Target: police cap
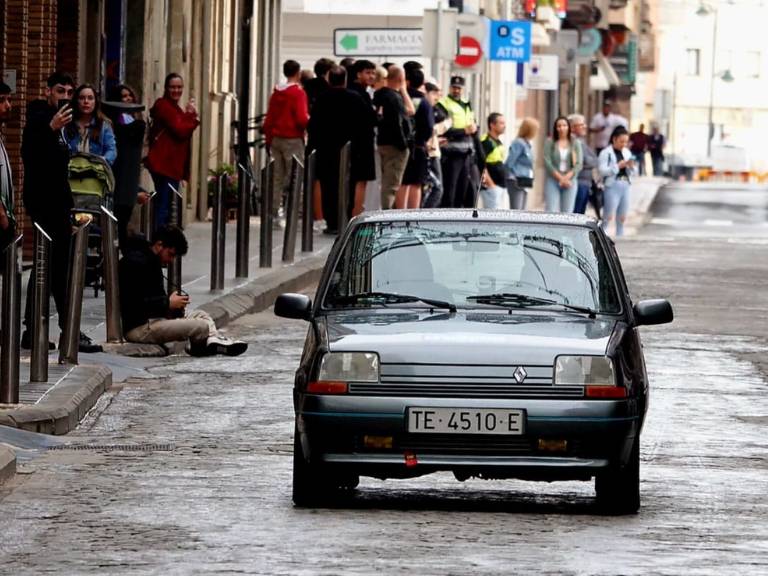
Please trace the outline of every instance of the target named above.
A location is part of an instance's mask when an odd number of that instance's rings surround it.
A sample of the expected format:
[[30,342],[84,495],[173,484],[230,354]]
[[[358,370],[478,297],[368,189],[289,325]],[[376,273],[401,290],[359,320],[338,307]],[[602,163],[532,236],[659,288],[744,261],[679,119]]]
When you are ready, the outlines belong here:
[[466,79],[461,76],[452,76],[450,80],[450,85],[453,86],[459,86],[464,87],[465,85],[465,80]]

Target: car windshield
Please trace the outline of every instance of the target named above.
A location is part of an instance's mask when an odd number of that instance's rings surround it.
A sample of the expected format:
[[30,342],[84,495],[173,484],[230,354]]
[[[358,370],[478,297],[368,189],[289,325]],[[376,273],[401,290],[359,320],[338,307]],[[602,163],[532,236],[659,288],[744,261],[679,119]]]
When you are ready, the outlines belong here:
[[558,308],[576,313],[618,313],[621,309],[616,289],[606,256],[595,232],[585,227],[536,223],[484,221],[470,222],[436,221],[366,222],[358,226],[346,243],[331,275],[324,303],[325,308],[408,306],[435,307],[430,302],[447,303],[458,308],[496,307],[507,308]]

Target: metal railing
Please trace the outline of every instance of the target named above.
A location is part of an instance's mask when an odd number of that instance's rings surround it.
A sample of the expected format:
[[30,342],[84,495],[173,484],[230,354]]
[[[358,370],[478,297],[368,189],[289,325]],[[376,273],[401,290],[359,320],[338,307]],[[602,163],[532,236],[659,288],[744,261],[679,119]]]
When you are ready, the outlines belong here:
[[106,330],[106,342],[116,343],[123,342],[122,325],[120,310],[120,298],[119,289],[118,264],[117,218],[106,208],[101,206],[102,245],[105,286]]
[[285,213],[286,221],[285,225],[282,258],[282,262],[293,262],[295,257],[296,236],[298,231],[299,199],[302,188],[302,179],[304,172],[304,166],[297,156],[293,154],[291,163],[290,180],[290,184],[287,197],[286,196]]
[[260,256],[259,263],[260,267],[272,267],[272,240],[273,218],[273,175],[274,159],[268,158],[264,167],[261,171],[261,218],[260,241]]
[[3,254],[4,262],[2,305],[2,332],[0,356],[0,403],[9,404],[17,404],[19,400],[19,380],[21,293],[21,274],[19,268],[18,249],[23,236],[19,235],[15,240],[8,244]]
[[238,200],[237,223],[236,250],[236,277],[241,278],[248,278],[249,260],[250,222],[250,200],[251,180],[252,176],[249,170],[239,162],[238,165]]
[[347,142],[341,149],[339,163],[338,205],[338,229],[340,235],[349,221],[350,178],[351,156],[351,142]]
[[304,172],[303,178],[302,219],[302,237],[301,252],[313,252],[313,231],[314,207],[313,202],[314,186],[316,178],[316,151],[312,150],[305,153]]
[[32,311],[31,344],[30,382],[48,382],[49,327],[50,311],[50,280],[49,276],[50,264],[51,238],[39,224],[34,224],[34,260],[32,273],[34,278]]
[[70,268],[66,318],[63,336],[60,343],[59,364],[78,364],[78,358],[83,295],[85,280],[88,242],[88,231],[92,222],[88,221],[79,226],[75,234],[73,245],[73,255]]
[[218,177],[216,182],[213,201],[212,235],[211,256],[210,287],[211,291],[218,290],[222,290],[224,286],[225,253],[226,235],[226,207],[224,204],[224,192],[227,175],[223,174]]
[[[170,208],[169,222],[183,230],[182,222],[183,202],[184,198],[182,193],[171,185],[169,185],[172,192]],[[167,285],[168,294],[176,290],[182,285],[182,258],[175,258],[168,268]]]

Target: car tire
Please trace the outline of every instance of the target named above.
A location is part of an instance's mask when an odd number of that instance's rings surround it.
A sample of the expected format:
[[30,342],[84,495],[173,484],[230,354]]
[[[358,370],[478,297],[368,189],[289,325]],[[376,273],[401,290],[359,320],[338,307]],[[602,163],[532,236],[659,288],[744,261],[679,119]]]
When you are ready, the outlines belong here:
[[305,457],[299,436],[298,430],[294,430],[294,437],[292,498],[296,507],[316,507],[336,503],[353,492],[359,482],[359,476],[353,475],[340,476],[332,474],[322,466],[308,462]]
[[639,475],[640,463],[639,454],[640,440],[639,435],[634,441],[629,459],[623,467],[616,466],[598,474],[595,479],[595,486],[598,504],[605,513],[618,515],[636,514],[640,507],[640,480]]

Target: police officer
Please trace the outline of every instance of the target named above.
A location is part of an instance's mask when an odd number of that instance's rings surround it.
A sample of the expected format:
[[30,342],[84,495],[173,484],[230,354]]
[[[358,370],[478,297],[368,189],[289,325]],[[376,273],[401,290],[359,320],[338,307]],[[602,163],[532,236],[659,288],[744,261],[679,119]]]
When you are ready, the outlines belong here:
[[477,132],[473,110],[469,102],[462,98],[466,79],[460,76],[452,76],[450,82],[449,94],[441,99],[436,107],[451,119],[451,128],[443,134],[444,139],[441,144],[442,166],[444,191],[442,203],[442,207],[460,207],[464,205],[465,192],[472,175],[472,166],[474,150],[474,138]]
[[493,112],[487,118],[488,131],[481,139],[485,163],[485,168],[483,174],[483,187],[481,191],[484,207],[494,209],[503,208],[503,200],[507,193],[506,189],[508,173],[505,163],[506,157],[506,148],[500,139],[506,128],[505,118],[501,113]]

